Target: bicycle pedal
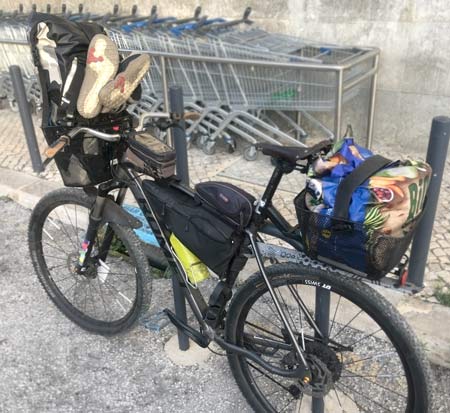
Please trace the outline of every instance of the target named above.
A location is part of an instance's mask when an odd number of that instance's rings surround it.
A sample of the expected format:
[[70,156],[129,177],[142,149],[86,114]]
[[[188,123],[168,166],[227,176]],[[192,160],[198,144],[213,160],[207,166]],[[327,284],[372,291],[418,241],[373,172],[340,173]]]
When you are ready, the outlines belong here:
[[171,322],[188,337],[201,347],[204,348],[208,347],[210,340],[199,332],[194,329],[186,324],[182,321],[169,309],[165,309],[164,312],[168,317]]

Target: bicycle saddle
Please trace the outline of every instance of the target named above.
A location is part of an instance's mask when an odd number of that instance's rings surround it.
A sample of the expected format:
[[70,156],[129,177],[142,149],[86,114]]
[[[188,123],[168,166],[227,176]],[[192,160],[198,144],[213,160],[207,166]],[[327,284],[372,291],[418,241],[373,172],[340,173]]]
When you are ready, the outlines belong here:
[[332,142],[328,140],[324,140],[311,147],[284,146],[268,144],[263,143],[256,145],[257,149],[261,150],[263,154],[279,159],[285,160],[289,162],[294,164],[298,161],[303,160],[324,150],[328,150],[332,147]]

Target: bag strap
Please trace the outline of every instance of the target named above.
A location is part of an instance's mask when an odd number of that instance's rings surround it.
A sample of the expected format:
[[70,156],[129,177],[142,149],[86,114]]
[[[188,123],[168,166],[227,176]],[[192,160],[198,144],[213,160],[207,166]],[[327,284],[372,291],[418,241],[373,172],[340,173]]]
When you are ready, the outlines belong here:
[[392,162],[392,161],[385,158],[379,155],[374,155],[365,160],[340,182],[337,192],[336,197],[333,215],[333,217],[344,220],[348,220],[349,205],[353,194],[357,187],[363,184],[364,182],[381,169]]
[[85,68],[77,61],[77,65],[74,70],[73,75],[70,79],[66,79],[66,83],[68,80],[71,82],[61,100],[61,104],[60,108],[64,111],[66,116],[71,119],[73,118],[76,111],[77,105],[77,101],[79,93],[84,77],[85,72]]

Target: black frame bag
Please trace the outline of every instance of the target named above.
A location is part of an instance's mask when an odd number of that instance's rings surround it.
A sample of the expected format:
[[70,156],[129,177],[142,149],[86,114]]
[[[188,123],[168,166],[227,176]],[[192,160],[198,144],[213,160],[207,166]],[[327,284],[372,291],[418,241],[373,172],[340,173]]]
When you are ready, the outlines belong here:
[[159,221],[163,222],[166,228],[170,233],[174,233],[181,242],[214,272],[222,278],[227,276],[232,272],[239,272],[248,260],[240,254],[246,237],[239,222],[232,218],[221,215],[219,211],[215,210],[212,203],[206,204],[202,202],[198,195],[188,189],[162,181],[157,182],[147,180],[143,181],[143,188]]

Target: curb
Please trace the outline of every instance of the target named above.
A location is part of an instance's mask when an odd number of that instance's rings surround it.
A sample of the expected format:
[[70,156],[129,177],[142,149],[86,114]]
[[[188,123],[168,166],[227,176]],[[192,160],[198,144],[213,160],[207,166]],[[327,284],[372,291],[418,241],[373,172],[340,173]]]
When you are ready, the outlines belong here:
[[[383,289],[381,292],[399,311],[406,319],[417,335],[420,341],[424,344],[426,352],[431,362],[446,368],[450,368],[450,328],[444,328],[450,324],[450,308],[438,304],[425,301],[415,297],[407,296],[399,292]],[[12,171],[4,168],[0,168],[0,196],[7,196],[25,208],[32,209],[41,197],[52,190],[62,187],[62,183],[47,181],[41,178],[21,172]],[[241,280],[256,270],[251,259],[240,276]]]
[[8,170],[10,169],[0,168],[0,196],[5,196],[10,198],[25,208],[32,209],[41,198],[47,193],[51,191],[63,187],[62,183],[47,181],[41,178],[26,173]]

